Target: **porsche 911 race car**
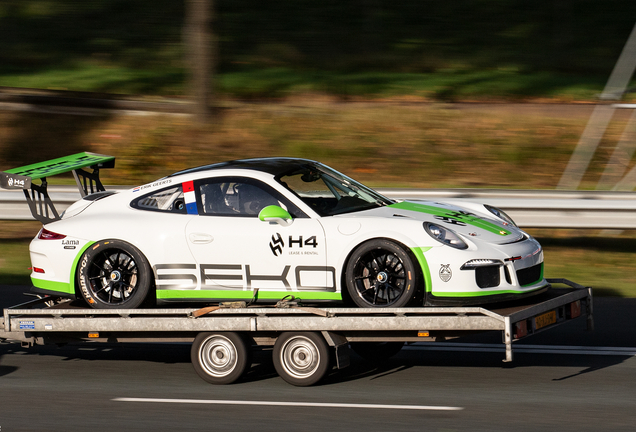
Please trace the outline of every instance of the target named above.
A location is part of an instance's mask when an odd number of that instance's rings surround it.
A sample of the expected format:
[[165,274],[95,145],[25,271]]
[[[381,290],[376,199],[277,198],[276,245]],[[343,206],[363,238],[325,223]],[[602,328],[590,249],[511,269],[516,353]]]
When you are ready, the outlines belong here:
[[[106,191],[99,179],[99,169],[114,167],[115,157],[82,153],[0,173],[1,187],[23,189],[33,215],[44,225],[30,246],[33,292],[65,297],[82,298],[93,308],[137,308],[145,302],[192,302],[207,303],[242,300],[271,303],[291,294],[307,303],[326,301],[350,301],[361,307],[396,307],[419,305],[476,304],[515,299],[545,291],[548,286],[543,274],[543,253],[540,244],[517,226],[503,211],[488,205],[429,201],[395,201],[316,161],[288,158],[266,158],[231,161],[184,170],[147,184],[120,192]],[[46,177],[73,171],[83,197],[59,215],[48,195]]]

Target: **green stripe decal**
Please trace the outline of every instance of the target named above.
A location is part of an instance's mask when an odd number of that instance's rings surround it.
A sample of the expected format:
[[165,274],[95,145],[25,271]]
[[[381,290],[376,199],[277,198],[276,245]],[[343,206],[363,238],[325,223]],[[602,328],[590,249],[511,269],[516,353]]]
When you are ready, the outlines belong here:
[[504,290],[493,291],[473,292],[433,292],[434,297],[474,297],[494,295],[503,294],[516,294],[521,295],[525,294],[542,289],[548,284],[537,287],[537,288],[524,291]]
[[75,294],[75,287],[74,283],[78,266],[78,263],[81,257],[86,250],[96,242],[90,242],[85,245],[84,245],[76,256],[73,262],[69,279],[71,287],[71,293]]
[[74,289],[72,289],[71,285],[67,283],[51,281],[44,280],[38,279],[31,277],[31,280],[34,287],[51,291],[54,291],[66,294],[74,294]]
[[425,287],[426,292],[431,292],[432,284],[431,276],[429,267],[426,259],[424,253],[431,249],[431,247],[425,247],[423,248],[417,247],[413,248],[410,249],[416,257],[420,265],[424,279]]
[[505,229],[500,227],[493,223],[471,214],[467,214],[437,207],[417,203],[407,202],[406,201],[393,204],[387,206],[392,208],[429,214],[435,216],[445,217],[459,221],[485,230],[503,236],[511,234],[511,232]]
[[47,161],[33,164],[22,167],[12,169],[5,171],[7,173],[31,177],[33,179],[39,179],[44,177],[56,175],[82,168],[92,166],[96,166],[100,168],[110,168],[114,167],[115,157],[86,152],[76,154]]
[[[156,295],[158,299],[250,299],[254,296],[252,291],[234,290],[166,290],[156,289]],[[302,300],[342,300],[342,293],[322,292],[284,291],[264,291],[260,290],[257,295],[257,299],[264,299],[279,300],[288,295],[292,295]]]

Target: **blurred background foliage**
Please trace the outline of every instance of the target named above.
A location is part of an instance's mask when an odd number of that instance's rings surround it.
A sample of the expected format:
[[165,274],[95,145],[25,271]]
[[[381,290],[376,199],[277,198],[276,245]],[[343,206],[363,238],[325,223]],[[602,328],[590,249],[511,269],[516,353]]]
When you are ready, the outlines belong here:
[[[65,114],[48,110],[0,111],[0,170],[83,151],[92,151],[117,156],[116,169],[101,172],[106,184],[142,184],[186,167],[245,157],[288,156],[319,160],[373,186],[429,187],[554,188],[591,114],[594,105],[636,21],[636,2],[621,0],[450,0],[347,0],[214,0],[215,18],[213,28],[218,44],[215,80],[217,110],[210,124],[200,124],[187,117],[169,115],[129,116],[110,112]],[[0,0],[0,86],[112,93],[150,101],[167,96],[184,99],[189,92],[184,41],[185,0]],[[565,277],[600,288],[596,293],[636,297],[633,274],[634,232],[625,232],[599,242],[606,231],[542,231],[534,233],[545,245],[547,277]],[[0,226],[0,283],[28,284],[28,240],[40,229],[37,222],[3,222]],[[594,190],[631,113],[621,110],[613,117],[580,187]],[[635,162],[622,159],[623,166],[630,170]],[[73,182],[72,178],[53,178],[52,182]]]
[[[449,2],[414,0],[391,2],[384,0],[283,0],[272,2],[253,0],[210,0],[215,10],[214,30],[218,44],[214,122],[204,125],[176,116],[127,117],[104,111],[97,115],[69,115],[47,112],[0,112],[0,157],[8,168],[89,149],[118,156],[117,176],[106,180],[119,184],[146,182],[187,166],[247,157],[288,156],[318,159],[375,186],[448,187],[554,188],[591,113],[588,108],[563,103],[596,101],[636,21],[636,2],[581,0],[456,0]],[[147,100],[168,96],[186,100],[189,80],[186,66],[185,31],[186,0],[1,0],[0,5],[0,86],[114,93]],[[616,115],[580,187],[594,188],[627,121],[625,114]],[[527,102],[560,102],[559,109],[528,107]],[[627,159],[620,162],[630,168],[634,163]],[[469,106],[458,102],[488,102]]]
[[[454,0],[450,3],[428,0],[324,0],[320,2],[305,0],[283,0],[272,2],[253,0],[215,0],[215,31],[219,45],[217,89],[224,95],[243,97],[279,97],[298,92],[324,92],[345,97],[411,95],[438,100],[559,97],[568,100],[590,99],[602,88],[636,20],[636,3],[622,0]],[[0,85],[137,94],[179,95],[186,94],[183,44],[184,0],[3,0],[0,4]]]
[[[160,115],[138,116],[82,116],[44,113],[0,111],[0,155],[5,169],[83,151],[92,151],[117,157],[116,169],[101,172],[107,184],[143,184],[187,167],[241,158],[280,156],[298,157],[318,160],[372,186],[447,188],[464,187],[531,189],[554,189],[593,109],[593,105],[517,104],[421,104],[351,102],[339,103],[330,98],[304,97],[271,103],[235,102],[220,111],[217,121],[202,126],[183,116]],[[582,188],[594,189],[631,114],[623,109],[615,117],[582,183]],[[54,177],[49,181],[74,183],[69,173],[66,179]]]

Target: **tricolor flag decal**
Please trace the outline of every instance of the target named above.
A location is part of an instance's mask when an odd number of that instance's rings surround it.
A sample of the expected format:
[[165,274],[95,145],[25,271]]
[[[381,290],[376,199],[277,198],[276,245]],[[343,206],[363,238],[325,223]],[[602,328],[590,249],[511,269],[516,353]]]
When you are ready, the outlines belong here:
[[198,214],[196,199],[194,190],[193,181],[192,181],[182,183],[182,186],[184,194],[184,199],[186,204],[187,214]]

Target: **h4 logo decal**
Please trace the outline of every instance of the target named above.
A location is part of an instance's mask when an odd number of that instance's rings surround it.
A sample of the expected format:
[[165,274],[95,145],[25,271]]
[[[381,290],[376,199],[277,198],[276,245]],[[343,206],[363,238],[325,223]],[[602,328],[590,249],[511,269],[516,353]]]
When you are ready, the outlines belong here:
[[277,256],[282,253],[282,249],[284,246],[284,242],[280,234],[276,232],[276,236],[272,235],[271,239],[272,239],[270,243],[269,244],[270,248],[275,256]]
[[[291,248],[297,247],[298,248],[308,247],[317,248],[318,244],[316,236],[310,236],[309,238],[303,239],[303,236],[299,236],[296,240],[291,234],[288,238],[288,247]],[[279,233],[274,234],[276,235],[272,235],[271,240],[269,244],[270,248],[275,256],[282,255],[285,243],[282,237]]]

